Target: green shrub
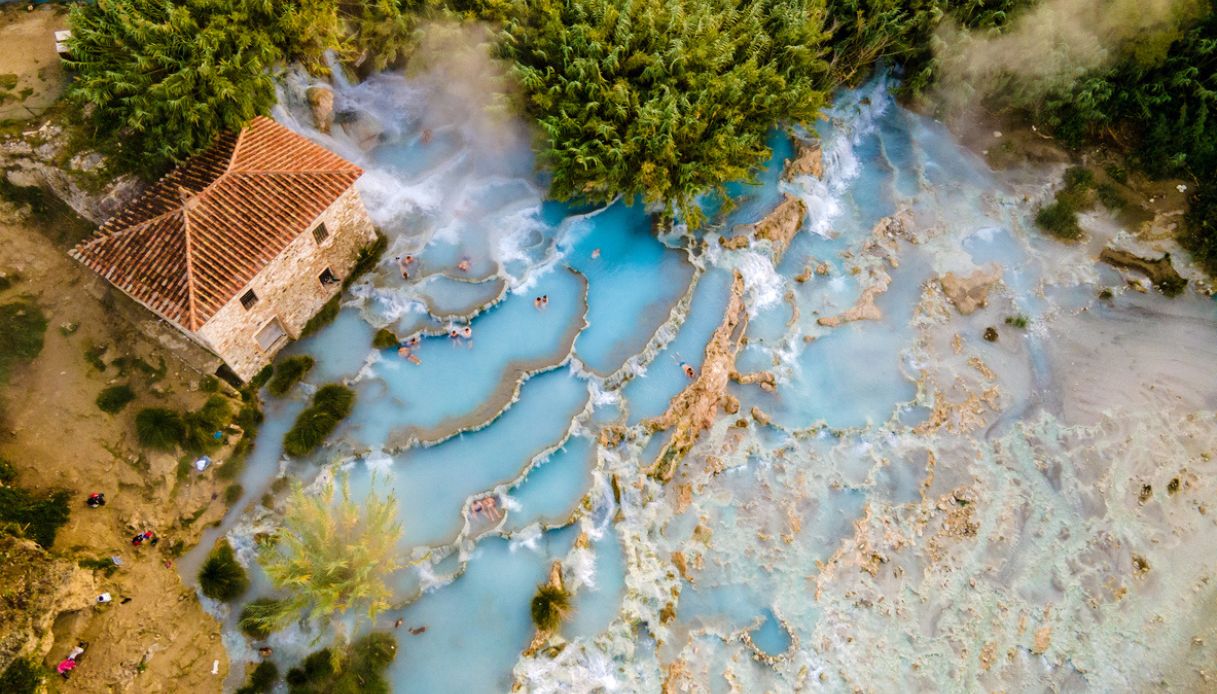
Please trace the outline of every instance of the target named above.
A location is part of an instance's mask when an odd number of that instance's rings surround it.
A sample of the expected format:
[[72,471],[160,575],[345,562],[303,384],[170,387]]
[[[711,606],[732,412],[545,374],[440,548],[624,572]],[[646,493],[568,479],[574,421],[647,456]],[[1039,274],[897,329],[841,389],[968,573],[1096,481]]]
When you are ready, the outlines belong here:
[[340,309],[340,304],[341,294],[337,294],[324,304],[320,310],[312,317],[307,321],[300,334],[301,338],[314,334],[322,328],[334,321],[338,314]]
[[1079,166],[1071,166],[1064,173],[1063,178],[1066,189],[1072,190],[1093,187],[1094,183],[1094,175],[1092,171],[1085,167]]
[[354,404],[355,394],[349,387],[339,384],[329,384],[319,389],[313,398],[312,404],[299,414],[291,430],[284,436],[284,449],[287,454],[296,457],[302,457],[314,451],[350,412]]
[[183,418],[185,431],[182,441],[184,448],[193,453],[209,452],[219,448],[223,438],[217,439],[214,433],[223,431],[231,420],[231,410],[227,399],[219,395],[212,395],[198,411],[187,413]]
[[398,337],[390,330],[386,328],[381,328],[376,333],[372,342],[373,349],[382,350],[396,347],[399,343]]
[[247,636],[255,640],[264,640],[272,633],[271,625],[274,615],[278,613],[279,601],[272,598],[259,598],[247,604],[242,610],[239,620],[239,629]]
[[365,693],[370,694],[388,694],[389,684],[382,673],[395,657],[397,648],[396,638],[385,632],[373,632],[354,642],[337,659],[329,649],[323,649],[309,655],[299,665],[288,672],[286,678],[291,694]]
[[1184,230],[1180,235],[1180,243],[1189,250],[1210,275],[1217,276],[1217,186],[1210,183],[1192,196],[1190,208],[1185,218]]
[[538,585],[537,591],[531,603],[531,615],[534,625],[541,631],[552,632],[558,628],[569,611],[571,603],[569,593],[562,589],[546,584]]
[[172,410],[164,408],[144,408],[137,413],[135,421],[137,437],[141,445],[150,448],[166,451],[172,451],[177,445],[183,441],[186,431],[186,426],[180,414]]
[[116,565],[110,557],[99,559],[87,558],[78,560],[78,566],[85,569],[102,571],[106,577],[112,576],[119,568],[117,564]]
[[259,694],[270,692],[279,679],[279,672],[277,667],[272,661],[262,661],[252,672],[246,685],[237,690],[237,694]]
[[283,359],[275,369],[274,376],[270,379],[267,389],[269,393],[277,397],[282,397],[295,385],[302,380],[313,367],[315,362],[311,356],[305,355],[297,355]]
[[388,239],[380,230],[375,229],[376,240],[360,250],[356,257],[356,261],[343,283],[343,290],[347,289],[360,277],[372,269],[388,247]]
[[0,523],[7,525],[19,534],[32,540],[45,548],[49,548],[53,545],[58,529],[68,521],[70,515],[69,502],[71,495],[68,490],[54,490],[47,492],[37,492],[17,487],[0,487]]
[[1058,199],[1058,200],[1043,207],[1038,211],[1035,217],[1035,223],[1042,229],[1058,239],[1067,240],[1076,240],[1081,238],[1082,232],[1077,220],[1077,212],[1074,206],[1066,201]]
[[45,676],[45,670],[39,663],[29,658],[19,658],[11,662],[0,676],[0,692],[7,694],[36,694],[40,689]]
[[13,368],[20,364],[33,360],[42,351],[47,323],[46,317],[38,306],[31,301],[25,299],[0,306],[0,383],[6,382]]
[[202,566],[198,577],[201,589],[205,596],[219,601],[228,602],[240,597],[249,587],[249,581],[244,569],[237,561],[234,553],[227,540],[221,540],[212,551]]
[[242,485],[235,483],[230,485],[225,489],[224,498],[226,504],[231,506],[237,502],[241,497],[244,491]]
[[101,391],[96,400],[96,404],[102,411],[110,414],[114,414],[120,411],[135,398],[135,394],[128,384],[121,384],[108,387]]
[[1026,329],[1028,325],[1028,319],[1025,315],[1020,314],[1013,316],[1009,316],[1004,319],[1006,324],[1019,329]]
[[207,375],[201,378],[199,382],[199,388],[204,392],[211,393],[215,393],[219,391],[219,381],[215,376]]
[[252,393],[255,393],[272,378],[274,371],[274,364],[267,364],[251,379],[247,385],[247,390]]
[[0,484],[8,484],[12,482],[16,479],[17,473],[14,465],[6,459],[0,458]]
[[1127,201],[1118,188],[1110,183],[1104,182],[1098,186],[1096,190],[1100,202],[1109,210],[1113,212],[1117,212],[1124,209],[1127,205]]

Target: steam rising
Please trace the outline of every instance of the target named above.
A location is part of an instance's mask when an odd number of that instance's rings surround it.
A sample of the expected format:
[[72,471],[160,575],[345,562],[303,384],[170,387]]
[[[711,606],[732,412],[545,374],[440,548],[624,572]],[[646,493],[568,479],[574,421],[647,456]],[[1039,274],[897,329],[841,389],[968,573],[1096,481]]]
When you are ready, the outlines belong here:
[[1162,59],[1171,39],[1179,35],[1182,26],[1203,11],[1199,0],[1046,0],[1017,17],[1007,32],[987,36],[979,30],[968,32],[953,24],[946,24],[938,32],[936,54],[941,67],[940,94],[949,111],[957,113],[979,100],[996,94],[1013,103],[1027,103],[1098,68],[1113,64],[1118,59],[1131,56],[1143,64],[1152,64]]

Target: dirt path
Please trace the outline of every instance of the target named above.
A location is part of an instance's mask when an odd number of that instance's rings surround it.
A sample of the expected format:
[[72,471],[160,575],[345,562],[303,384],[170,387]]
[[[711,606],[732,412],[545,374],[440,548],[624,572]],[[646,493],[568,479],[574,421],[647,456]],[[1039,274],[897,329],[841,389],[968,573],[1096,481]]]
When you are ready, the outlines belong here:
[[0,122],[24,120],[41,114],[59,98],[65,85],[65,74],[55,49],[54,32],[67,28],[67,12],[63,6],[49,4],[36,6],[34,11],[26,11],[25,6],[15,4],[0,9],[0,33],[4,38],[3,48],[0,52]]
[[[49,323],[42,352],[31,364],[17,369],[7,386],[0,386],[0,454],[17,466],[19,485],[37,488],[64,487],[74,492],[71,520],[60,530],[53,552],[75,561],[117,556],[124,563],[111,577],[95,572],[100,587],[114,596],[114,603],[60,616],[54,627],[55,643],[44,662],[53,666],[79,640],[89,641],[89,649],[67,685],[52,677],[51,690],[94,692],[219,691],[228,666],[217,623],[201,609],[193,590],[184,585],[170,562],[176,551],[194,544],[207,524],[222,518],[224,481],[180,468],[177,456],[140,451],[132,429],[135,411],[150,405],[180,409],[197,407],[208,395],[198,390],[199,376],[125,316],[141,315],[130,303],[105,292],[101,283],[35,229],[34,222],[22,222],[7,205],[0,205],[0,272],[21,277],[14,286],[0,292],[0,304],[22,296],[32,297],[46,314]],[[130,383],[138,398],[116,416],[103,413],[94,402],[100,390],[112,383]],[[157,547],[132,547],[128,538],[147,527],[162,536]],[[83,502],[90,491],[104,491],[109,503],[101,509],[89,510]],[[99,371],[85,356],[91,348],[106,367]],[[218,674],[211,674],[214,661],[219,661]]]

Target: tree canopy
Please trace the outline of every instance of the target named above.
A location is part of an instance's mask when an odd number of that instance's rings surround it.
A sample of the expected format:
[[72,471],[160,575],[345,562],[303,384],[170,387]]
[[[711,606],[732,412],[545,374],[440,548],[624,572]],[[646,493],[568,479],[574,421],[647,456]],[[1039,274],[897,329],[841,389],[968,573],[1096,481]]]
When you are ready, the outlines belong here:
[[827,69],[821,45],[825,38],[823,0],[524,0],[505,26],[501,45],[525,91],[525,108],[537,121],[545,137],[539,153],[552,174],[551,195],[601,204],[620,196],[680,212],[691,224],[700,221],[695,198],[732,180],[748,179],[769,154],[764,136],[778,122],[804,122],[814,118],[826,100],[822,87]]
[[[266,631],[272,631],[291,619],[329,619],[356,609],[363,610],[371,617],[388,608],[393,593],[386,580],[403,566],[398,545],[402,535],[396,499],[392,495],[382,498],[372,492],[358,504],[351,498],[347,479],[343,476],[337,486],[330,481],[316,494],[308,494],[298,485],[290,498],[281,528],[261,550],[259,561],[274,586],[286,592],[284,599],[263,603],[259,610],[249,605],[248,623]],[[340,494],[335,501],[336,486]]]

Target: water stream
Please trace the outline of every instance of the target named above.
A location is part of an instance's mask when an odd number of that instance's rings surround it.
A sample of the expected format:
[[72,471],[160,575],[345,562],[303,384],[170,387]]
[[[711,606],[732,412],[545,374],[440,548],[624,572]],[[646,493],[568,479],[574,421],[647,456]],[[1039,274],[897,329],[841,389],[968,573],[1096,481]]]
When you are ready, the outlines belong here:
[[[400,580],[402,606],[382,619],[428,629],[417,637],[400,630],[401,651],[390,673],[396,692],[508,691],[516,681],[535,691],[658,691],[663,681],[697,683],[701,691],[1058,689],[1112,691],[1166,685],[1193,689],[1217,650],[1211,552],[1217,530],[1204,511],[1214,489],[1217,317],[1212,301],[1190,294],[1175,300],[1131,292],[1093,257],[1119,230],[1097,226],[1083,247],[1066,248],[1029,230],[1031,202],[1047,195],[1052,171],[993,173],[938,123],[893,104],[883,79],[839,96],[828,120],[819,124],[826,176],[780,180],[782,161],[794,151],[788,132],[773,133],[774,157],[755,185],[732,186],[737,204],[694,238],[678,232],[657,239],[645,208],[619,202],[590,212],[545,202],[523,128],[513,125],[489,147],[475,117],[433,127],[436,83],[381,75],[336,94],[339,115],[377,125],[376,145],[366,148],[344,133],[322,136],[285,108],[279,119],[366,167],[359,191],[392,244],[379,268],[357,285],[336,323],[290,350],[315,355],[318,365],[290,401],[269,400],[266,423],[243,481],[250,493],[222,527],[249,560],[253,534],[274,522],[257,501],[280,470],[308,482],[322,464],[349,469],[356,495],[376,486],[397,493],[412,567]],[[750,321],[737,369],[773,372],[777,391],[732,383],[740,414],[719,416],[666,487],[642,474],[667,438],[642,426],[690,382],[678,365],[702,366],[706,343],[724,315],[735,270],[744,276]],[[279,440],[312,387],[344,379],[359,391],[355,412],[313,461],[282,461]],[[532,637],[528,601],[555,559],[565,565],[575,604],[560,654],[520,657]],[[767,214],[785,193],[804,200],[809,218],[777,266],[764,248],[725,250],[716,241]],[[935,278],[989,264],[1004,270],[986,308],[962,317],[943,297]],[[880,272],[891,284],[875,301],[883,317],[830,327],[819,323],[850,308]],[[370,347],[372,332],[383,326],[424,337],[417,365]],[[271,637],[283,665],[308,650],[310,636],[294,632]],[[493,493],[509,512],[498,522],[470,512],[470,501]],[[902,238],[876,238],[871,227],[897,212],[911,220]],[[253,656],[224,608],[229,644],[235,660]],[[419,271],[403,281],[392,259],[403,252],[419,255]],[[631,426],[625,442],[611,447],[597,438],[606,424]],[[828,271],[796,283],[797,274],[822,262]],[[1019,313],[1030,321],[1025,331],[1003,323]],[[474,337],[450,339],[447,330],[467,325]],[[996,343],[980,338],[989,325],[1000,330]]]

